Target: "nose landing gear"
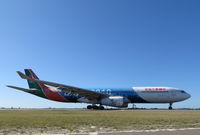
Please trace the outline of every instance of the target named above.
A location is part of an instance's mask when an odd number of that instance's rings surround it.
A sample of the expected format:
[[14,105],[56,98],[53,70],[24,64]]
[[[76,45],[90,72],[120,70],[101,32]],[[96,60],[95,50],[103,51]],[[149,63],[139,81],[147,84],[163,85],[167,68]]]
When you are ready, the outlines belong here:
[[100,110],[104,110],[104,106],[100,105],[101,106],[93,105],[88,105],[87,108],[88,109]]
[[172,110],[173,109],[172,104],[174,103],[170,103],[169,106],[169,108],[167,109]]

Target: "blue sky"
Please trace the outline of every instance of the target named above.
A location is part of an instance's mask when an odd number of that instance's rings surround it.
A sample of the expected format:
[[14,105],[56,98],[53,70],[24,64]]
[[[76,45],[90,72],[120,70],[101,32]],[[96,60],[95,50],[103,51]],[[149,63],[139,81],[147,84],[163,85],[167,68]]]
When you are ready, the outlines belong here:
[[[174,107],[200,107],[200,22],[200,2],[197,0],[170,0],[166,1],[156,0],[101,0],[97,1],[93,0],[88,0],[84,1],[80,0],[45,0],[41,1],[37,0],[12,0],[0,1],[0,85],[0,106],[7,107],[78,107],[87,106],[84,104],[73,104],[61,103],[50,101],[18,91],[13,90],[5,87],[6,83],[28,88],[26,81],[19,78],[15,72],[18,70],[23,71],[24,68],[32,68],[40,78],[44,80],[53,81],[79,87],[121,87],[144,86],[171,86],[181,88],[192,94],[192,98],[186,101],[174,104]],[[138,107],[168,107],[168,105],[157,105],[153,104],[147,105],[139,103]]]

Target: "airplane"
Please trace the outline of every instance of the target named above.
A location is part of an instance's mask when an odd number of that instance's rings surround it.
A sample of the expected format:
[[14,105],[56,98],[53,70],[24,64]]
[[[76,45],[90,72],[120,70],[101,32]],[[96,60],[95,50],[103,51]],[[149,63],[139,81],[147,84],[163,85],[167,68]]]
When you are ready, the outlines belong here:
[[[39,80],[39,79],[34,72],[30,69],[24,69],[25,73],[25,74],[19,71],[17,71],[17,72],[21,78],[26,80],[28,81],[29,89],[8,85],[6,86],[8,87],[23,91],[43,98],[60,102],[75,103],[83,103],[92,104],[87,106],[87,109],[98,109],[103,110],[104,106],[108,106],[122,108],[127,108],[129,103],[133,104],[138,103],[168,103],[169,105],[169,110],[173,109],[172,106],[173,103],[183,101],[191,97],[191,95],[181,89],[170,87],[143,87],[121,88],[107,88],[103,89],[99,88],[95,89],[90,89],[80,88],[72,86],[57,83],[41,80]],[[51,88],[46,85],[53,86]]]

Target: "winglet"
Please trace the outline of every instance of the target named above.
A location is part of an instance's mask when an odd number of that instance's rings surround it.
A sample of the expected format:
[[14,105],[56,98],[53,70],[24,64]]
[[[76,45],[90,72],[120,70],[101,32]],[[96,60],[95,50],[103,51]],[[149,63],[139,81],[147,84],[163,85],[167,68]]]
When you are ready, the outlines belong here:
[[28,76],[27,76],[23,73],[19,71],[17,71],[18,75],[23,79],[28,79]]

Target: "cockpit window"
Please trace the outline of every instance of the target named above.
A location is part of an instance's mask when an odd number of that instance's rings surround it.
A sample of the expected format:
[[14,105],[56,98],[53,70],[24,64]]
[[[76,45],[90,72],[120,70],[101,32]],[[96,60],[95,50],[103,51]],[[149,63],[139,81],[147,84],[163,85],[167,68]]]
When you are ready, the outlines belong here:
[[181,93],[186,93],[186,92],[182,90]]

